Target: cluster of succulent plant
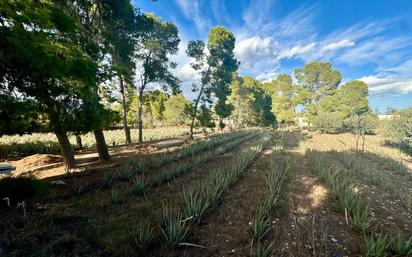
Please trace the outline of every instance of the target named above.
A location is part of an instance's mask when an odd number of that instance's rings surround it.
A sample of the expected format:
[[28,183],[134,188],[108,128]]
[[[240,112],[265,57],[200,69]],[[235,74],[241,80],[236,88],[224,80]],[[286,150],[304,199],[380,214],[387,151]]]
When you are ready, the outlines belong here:
[[[163,168],[162,170],[151,178],[151,185],[158,186],[162,184],[170,181],[182,175],[187,172],[190,168],[199,166],[203,164],[211,159],[216,155],[210,152],[206,152],[195,157],[191,160],[186,161],[179,164],[174,164],[168,167]],[[250,134],[245,136],[238,138],[236,140],[229,142],[225,145],[219,147],[222,149],[218,154],[222,154],[227,152],[231,150],[243,142],[248,140],[259,135]]]
[[90,186],[87,182],[78,180],[75,180],[72,185],[72,192],[74,195],[78,195],[78,196],[83,194],[89,190]]
[[[376,172],[369,172],[368,167],[364,167],[357,157],[350,153],[335,153],[336,156],[344,166],[352,175],[362,179],[367,179],[369,183],[380,187],[386,191],[391,192],[392,196],[399,200],[407,209],[412,209],[412,197],[409,192],[403,189],[396,186],[383,176]],[[387,160],[391,160],[392,163],[396,163],[393,159],[387,158]],[[395,165],[399,164],[392,164]]]
[[369,206],[363,202],[360,198],[353,180],[353,177],[348,173],[343,172],[337,169],[324,154],[318,152],[313,150],[307,150],[305,154],[308,157],[310,165],[313,171],[329,189],[332,196],[335,201],[337,211],[350,216],[353,226],[361,232],[368,232],[371,228],[375,220],[370,214]]
[[270,222],[271,211],[278,205],[281,198],[281,195],[284,190],[287,177],[292,168],[292,163],[290,159],[286,157],[284,153],[280,152],[274,152],[271,157],[268,168],[265,173],[265,180],[267,188],[267,192],[264,199],[262,201],[257,207],[251,219],[249,230],[249,234],[252,240],[251,247],[251,256],[269,256],[270,252],[270,246],[266,246],[262,240],[267,232]]
[[[313,150],[308,150],[305,154],[308,158],[313,171],[330,190],[332,195],[335,200],[338,211],[348,214],[354,227],[363,233],[363,241],[360,247],[363,256],[368,257],[382,257],[387,256],[390,251],[396,256],[409,256],[412,252],[412,238],[406,239],[400,234],[396,237],[392,237],[384,233],[376,233],[374,227],[375,219],[370,215],[370,211],[367,205],[360,199],[353,181],[353,176],[360,173],[352,172],[344,172],[337,170],[323,154]],[[346,159],[346,167],[353,168],[357,165],[354,159]]]
[[387,156],[383,156],[375,153],[369,152],[367,152],[362,154],[364,156],[376,162],[377,162],[388,170],[393,172],[394,174],[403,175],[407,174],[408,173],[408,169],[403,163],[392,158]]
[[256,157],[261,150],[261,146],[258,145],[242,151],[231,161],[223,168],[212,172],[205,181],[190,189],[186,189],[181,193],[182,205],[182,211],[167,206],[163,206],[162,216],[160,221],[162,233],[168,245],[174,248],[180,246],[183,242],[187,235],[189,230],[190,224],[200,221],[208,211],[214,207],[223,196],[228,189],[246,169]]
[[231,161],[223,168],[215,171],[210,174],[207,180],[200,184],[189,190],[185,190],[182,195],[183,211],[186,218],[198,223],[208,210],[214,207],[223,196],[228,189],[230,185],[234,183],[254,159],[261,150],[261,146],[259,145],[242,152]]

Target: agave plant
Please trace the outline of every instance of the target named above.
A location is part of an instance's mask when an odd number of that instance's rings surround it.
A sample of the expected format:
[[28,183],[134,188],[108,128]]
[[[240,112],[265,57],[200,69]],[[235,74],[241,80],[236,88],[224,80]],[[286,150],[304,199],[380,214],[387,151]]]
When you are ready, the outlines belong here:
[[140,250],[146,250],[150,245],[154,239],[155,237],[154,231],[150,224],[143,225],[141,224],[138,229],[137,234],[135,237],[135,242],[137,246]]
[[363,243],[362,242],[360,249],[363,257],[382,257],[386,256],[386,251],[388,247],[389,243],[389,242],[386,235],[378,234],[380,235],[375,236],[371,235],[365,237]]
[[147,190],[148,190],[147,186],[147,182],[144,178],[140,177],[135,177],[132,184],[131,189],[132,194],[137,195],[141,195],[146,196]]
[[125,202],[125,200],[121,193],[117,190],[116,189],[112,189],[111,194],[111,202],[114,204],[120,204],[124,202]]
[[133,170],[131,166],[132,165],[125,165],[119,169],[117,175],[118,173],[118,178],[121,180],[130,180],[133,175]]
[[89,184],[86,182],[75,180],[72,186],[72,193],[76,195],[81,195],[88,191],[89,187]]
[[391,241],[389,246],[390,250],[398,256],[408,256],[412,255],[412,237],[408,239],[406,239],[403,235],[399,233],[395,238]]
[[103,188],[107,188],[111,186],[113,182],[114,178],[114,177],[113,173],[109,172],[107,172],[103,175],[102,182],[102,186]]
[[183,218],[182,213],[174,211],[169,207],[164,207],[163,213],[161,219],[161,230],[164,236],[167,243],[173,248],[177,247],[185,240],[188,233],[189,228]]

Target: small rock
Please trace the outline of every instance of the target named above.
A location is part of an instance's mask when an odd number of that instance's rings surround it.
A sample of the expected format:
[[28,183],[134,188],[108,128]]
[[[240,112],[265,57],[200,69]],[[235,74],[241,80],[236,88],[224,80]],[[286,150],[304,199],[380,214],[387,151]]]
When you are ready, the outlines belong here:
[[64,181],[60,180],[54,180],[56,181],[51,181],[50,184],[55,185],[66,185],[66,183]]

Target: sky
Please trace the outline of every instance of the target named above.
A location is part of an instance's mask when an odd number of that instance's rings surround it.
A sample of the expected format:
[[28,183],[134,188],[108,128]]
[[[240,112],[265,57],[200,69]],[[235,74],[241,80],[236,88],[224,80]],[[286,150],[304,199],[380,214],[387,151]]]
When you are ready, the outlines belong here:
[[286,73],[292,75],[295,68],[302,67],[306,63],[312,61],[330,61],[334,68],[342,72],[342,83],[355,79],[365,81],[369,86],[369,99],[372,109],[384,112],[387,107],[399,108],[412,107],[412,0],[322,0],[318,1],[286,0],[133,0],[134,6],[144,12],[152,12],[166,21],[171,21],[178,27],[181,40],[178,54],[172,58],[179,64],[174,72],[182,81],[182,91],[189,97],[193,97],[190,88],[191,83],[199,79],[199,75],[189,67],[190,60],[185,53],[187,43],[191,40],[207,40],[208,33],[213,26],[222,25],[232,31],[236,38],[235,56],[240,61],[239,74],[251,76],[263,82],[275,79],[278,74]]

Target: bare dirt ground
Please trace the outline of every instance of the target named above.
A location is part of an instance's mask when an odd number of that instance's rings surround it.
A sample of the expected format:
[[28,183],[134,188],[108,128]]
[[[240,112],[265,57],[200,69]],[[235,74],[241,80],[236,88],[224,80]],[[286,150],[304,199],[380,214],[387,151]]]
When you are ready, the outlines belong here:
[[[78,171],[88,166],[92,166],[106,168],[117,166],[130,159],[146,154],[155,153],[161,151],[173,152],[177,148],[185,144],[186,137],[179,137],[163,140],[150,141],[139,144],[137,143],[127,145],[109,146],[108,148],[111,159],[109,162],[103,163],[98,160],[98,155],[95,149],[86,149],[75,153],[75,158],[78,165]],[[63,160],[60,155],[36,154],[8,162],[17,167],[13,174],[16,175],[30,175],[40,179],[62,175],[66,173],[66,171],[63,166]],[[204,138],[204,134],[197,134],[196,140]]]

